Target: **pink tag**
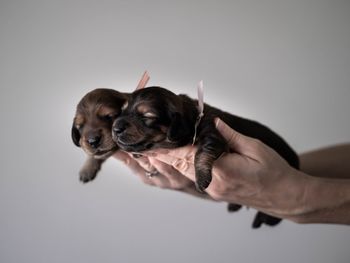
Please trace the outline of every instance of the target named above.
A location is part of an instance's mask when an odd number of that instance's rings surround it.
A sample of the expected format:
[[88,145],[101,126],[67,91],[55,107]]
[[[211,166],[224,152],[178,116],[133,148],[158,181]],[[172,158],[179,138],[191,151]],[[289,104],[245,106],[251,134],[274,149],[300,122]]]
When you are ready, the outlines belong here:
[[147,71],[145,71],[137,86],[136,90],[137,90],[145,88],[145,87],[147,84],[150,78],[150,76],[149,76]]

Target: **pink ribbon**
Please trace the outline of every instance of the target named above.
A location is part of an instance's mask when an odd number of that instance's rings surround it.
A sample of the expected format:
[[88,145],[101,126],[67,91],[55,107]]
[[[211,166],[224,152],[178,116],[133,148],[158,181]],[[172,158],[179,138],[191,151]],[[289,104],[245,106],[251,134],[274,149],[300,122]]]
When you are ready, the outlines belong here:
[[145,87],[147,84],[150,78],[150,76],[149,76],[147,71],[145,71],[137,86],[136,90],[142,89],[145,88]]

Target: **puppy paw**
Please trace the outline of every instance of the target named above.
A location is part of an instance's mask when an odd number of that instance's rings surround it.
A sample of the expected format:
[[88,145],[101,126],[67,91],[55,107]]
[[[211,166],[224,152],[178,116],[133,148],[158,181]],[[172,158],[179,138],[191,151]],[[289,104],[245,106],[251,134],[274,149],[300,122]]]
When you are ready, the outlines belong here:
[[271,216],[261,212],[257,212],[257,213],[254,219],[252,226],[252,228],[256,229],[261,227],[262,224],[265,224],[270,226],[274,226],[278,224],[282,221],[282,219],[275,217]]
[[196,188],[198,192],[203,193],[205,192],[205,190],[209,185],[212,179],[211,173],[198,173],[196,182],[195,183]]
[[93,180],[97,175],[97,174],[100,169],[102,164],[105,160],[106,159],[96,159],[92,157],[89,157],[84,164],[79,173],[81,182],[86,183]]
[[228,203],[227,208],[228,212],[235,212],[241,209],[242,206],[237,204],[232,203]]
[[86,183],[90,181],[94,180],[97,175],[98,170],[84,169],[83,169],[79,172],[80,180],[81,182]]

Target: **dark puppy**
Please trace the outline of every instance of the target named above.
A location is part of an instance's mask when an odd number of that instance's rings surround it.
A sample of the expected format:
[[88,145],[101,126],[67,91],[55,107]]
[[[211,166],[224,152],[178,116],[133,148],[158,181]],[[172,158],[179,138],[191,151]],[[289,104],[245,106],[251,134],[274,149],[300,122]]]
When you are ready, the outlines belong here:
[[84,96],[78,104],[71,132],[73,143],[79,147],[81,146],[83,150],[87,153],[88,158],[80,171],[80,180],[85,183],[94,179],[101,167],[102,163],[118,149],[117,144],[113,141],[111,131],[113,122],[121,112],[121,107],[127,100],[128,94],[118,92],[111,89],[95,89]]
[[[195,126],[199,113],[197,108],[198,102],[185,95],[177,95],[161,87],[151,87],[139,90],[132,93],[128,101],[123,107],[122,113],[113,124],[113,138],[121,149],[131,152],[141,152],[147,150],[158,148],[173,148],[186,145],[192,143],[195,131]],[[260,140],[274,149],[293,167],[298,168],[299,164],[298,158],[296,154],[282,138],[268,128],[254,121],[248,120],[222,111],[205,104],[204,109],[204,115],[199,124],[195,143],[198,147],[195,158],[196,186],[199,191],[204,191],[210,183],[212,178],[211,172],[214,161],[224,152],[228,152],[227,143],[215,127],[214,118],[219,117],[234,129],[243,134]],[[277,218],[258,212],[253,223],[254,228],[260,227],[262,223],[269,225],[276,225],[282,220]],[[230,212],[238,210],[241,206],[234,204],[229,204],[228,208]]]

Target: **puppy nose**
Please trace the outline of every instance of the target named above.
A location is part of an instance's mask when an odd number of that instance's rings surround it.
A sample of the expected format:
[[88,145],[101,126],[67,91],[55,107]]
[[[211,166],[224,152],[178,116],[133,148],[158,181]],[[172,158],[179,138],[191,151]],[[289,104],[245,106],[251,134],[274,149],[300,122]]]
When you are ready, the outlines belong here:
[[93,148],[97,148],[100,144],[101,138],[100,136],[95,136],[88,138],[87,141]]
[[117,121],[113,127],[113,132],[119,135],[120,134],[124,132],[129,125],[127,121],[123,119],[119,119],[121,120],[117,120]]

